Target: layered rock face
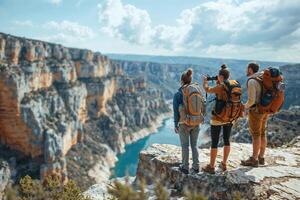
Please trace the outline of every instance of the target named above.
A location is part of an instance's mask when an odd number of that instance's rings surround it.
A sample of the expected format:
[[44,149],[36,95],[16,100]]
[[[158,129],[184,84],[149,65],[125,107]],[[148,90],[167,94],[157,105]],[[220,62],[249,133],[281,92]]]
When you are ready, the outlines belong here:
[[[169,111],[162,98],[162,93],[157,90],[141,90],[133,86],[133,82],[129,84],[129,79],[122,80],[122,85],[128,85],[122,88],[106,105],[106,115],[101,117],[88,120],[84,126],[85,132],[85,142],[77,145],[68,152],[67,156],[68,166],[68,170],[70,177],[77,181],[80,187],[86,189],[92,184],[98,183],[108,179],[111,174],[109,170],[113,166],[116,161],[116,153],[124,152],[126,145],[144,137],[153,132],[149,130],[143,131],[145,127],[150,127],[155,124],[160,115]],[[134,88],[135,93],[131,92]]]
[[9,167],[8,163],[2,160],[0,160],[0,199],[4,198],[3,197],[4,191],[5,190],[8,183],[9,182],[11,173]]
[[148,83],[157,87],[161,88],[165,95],[167,99],[172,99],[174,93],[180,86],[180,79],[181,73],[189,68],[193,68],[194,72],[193,76],[195,81],[199,82],[201,79],[201,75],[206,74],[214,75],[218,72],[216,69],[208,66],[204,66],[185,64],[169,64],[150,62],[128,61],[117,60],[113,60],[113,62],[119,65],[125,73],[126,72],[129,76],[136,77],[145,77]]
[[280,69],[282,72],[284,76],[286,85],[286,91],[284,108],[288,108],[291,106],[293,106],[300,105],[300,101],[299,98],[300,98],[298,90],[299,90],[300,84],[300,78],[299,80],[300,74],[300,64],[295,64],[293,65],[285,65],[280,67]]
[[[268,149],[266,159],[266,166],[261,166],[257,168],[247,167],[240,166],[240,160],[248,157],[251,153],[251,144],[245,144],[233,143],[231,152],[228,163],[229,167],[228,171],[222,173],[219,168],[214,176],[206,173],[201,172],[197,174],[193,174],[185,175],[178,170],[178,166],[181,161],[181,148],[173,145],[161,145],[155,144],[149,148],[141,152],[137,175],[139,179],[144,178],[150,185],[154,181],[158,181],[167,187],[171,191],[171,195],[176,199],[180,197],[185,190],[193,191],[204,195],[211,199],[233,199],[239,196],[243,199],[300,199],[300,191],[299,187],[300,181],[300,156],[300,148],[299,138],[297,138],[288,147],[275,149]],[[209,162],[209,149],[199,149],[200,166],[203,166]],[[217,158],[217,162],[222,161],[221,152]],[[157,176],[157,180],[152,178]]]
[[[162,95],[157,89],[154,93],[147,91],[142,79],[133,80],[123,75],[121,68],[114,64],[105,56],[88,50],[67,48],[60,45],[16,37],[0,33],[0,136],[1,142],[14,149],[32,157],[41,157],[43,161],[40,171],[42,177],[51,174],[59,174],[63,180],[67,180],[67,165],[65,157],[72,146],[83,140],[85,127],[99,126],[100,136],[105,139],[101,140],[109,150],[121,151],[121,147],[113,143],[124,143],[122,130],[131,127],[130,131],[135,128],[146,126],[151,119],[149,117],[152,110],[157,110],[156,116],[159,109],[167,108]],[[105,135],[104,130],[115,129],[115,136]],[[97,133],[97,131],[87,128],[90,133]]]

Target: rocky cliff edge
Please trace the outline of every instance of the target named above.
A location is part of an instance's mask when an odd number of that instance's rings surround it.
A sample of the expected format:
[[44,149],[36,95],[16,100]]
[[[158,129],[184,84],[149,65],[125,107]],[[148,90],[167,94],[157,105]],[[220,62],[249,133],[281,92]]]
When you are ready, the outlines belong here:
[[[171,195],[176,196],[186,189],[200,193],[212,199],[232,199],[238,195],[243,199],[300,199],[300,138],[298,137],[287,147],[272,149],[268,149],[266,159],[267,165],[256,168],[240,166],[240,160],[248,157],[251,152],[251,144],[232,143],[232,148],[229,160],[229,168],[227,172],[223,173],[219,170],[213,175],[201,172],[198,174],[193,174],[185,175],[178,170],[178,166],[181,160],[181,150],[178,146],[162,144],[163,145],[155,144],[140,153],[140,159],[137,174],[138,179],[144,178],[148,184],[159,181],[165,185],[171,191]],[[204,166],[209,160],[209,149],[199,149],[200,166]],[[217,161],[221,162],[221,149]],[[157,181],[152,177],[161,177]]]

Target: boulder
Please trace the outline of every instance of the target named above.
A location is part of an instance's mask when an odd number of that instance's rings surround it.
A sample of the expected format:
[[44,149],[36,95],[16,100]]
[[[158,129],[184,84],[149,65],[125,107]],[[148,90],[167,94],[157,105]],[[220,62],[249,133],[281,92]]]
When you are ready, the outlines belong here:
[[11,174],[9,166],[7,162],[6,161],[0,160],[0,199],[2,199],[4,195],[4,191],[9,182]]

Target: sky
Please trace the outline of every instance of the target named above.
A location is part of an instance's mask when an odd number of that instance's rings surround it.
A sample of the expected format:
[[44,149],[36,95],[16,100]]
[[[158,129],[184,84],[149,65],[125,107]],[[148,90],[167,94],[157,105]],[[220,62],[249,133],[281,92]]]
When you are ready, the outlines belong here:
[[300,0],[160,0],[0,0],[0,32],[58,43],[70,47],[85,48],[106,53],[188,56],[206,57],[295,62],[300,62]]

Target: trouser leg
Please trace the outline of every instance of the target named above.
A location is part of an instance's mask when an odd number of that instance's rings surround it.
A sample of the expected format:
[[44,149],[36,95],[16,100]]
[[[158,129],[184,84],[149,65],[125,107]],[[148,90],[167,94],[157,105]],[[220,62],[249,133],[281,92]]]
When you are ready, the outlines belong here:
[[182,153],[182,166],[183,168],[188,170],[189,168],[189,134],[187,129],[188,128],[184,126],[186,125],[180,125],[179,128],[179,132],[181,145]]
[[198,126],[194,128],[193,128],[190,133],[190,141],[192,153],[192,157],[193,161],[192,167],[197,170],[198,168],[199,170],[199,159],[197,143],[199,132],[199,126]]
[[249,125],[249,130],[251,134],[252,138],[253,152],[252,156],[256,161],[258,158],[259,153],[261,146],[261,132],[262,124],[263,114],[260,114],[252,110],[249,113],[249,117],[248,121]]
[[268,115],[264,115],[263,119],[262,120],[261,135],[261,142],[259,156],[261,158],[263,158],[265,154],[265,151],[267,146],[267,142],[266,129],[267,125]]
[[228,124],[223,126],[223,139],[224,143],[223,152],[223,163],[226,164],[227,162],[230,151],[230,137],[232,126],[232,124]]
[[212,125],[211,128],[211,140],[212,140],[210,156],[210,163],[211,167],[214,167],[215,165],[215,163],[217,155],[217,151],[219,139],[220,132],[221,130],[221,126],[216,126]]

